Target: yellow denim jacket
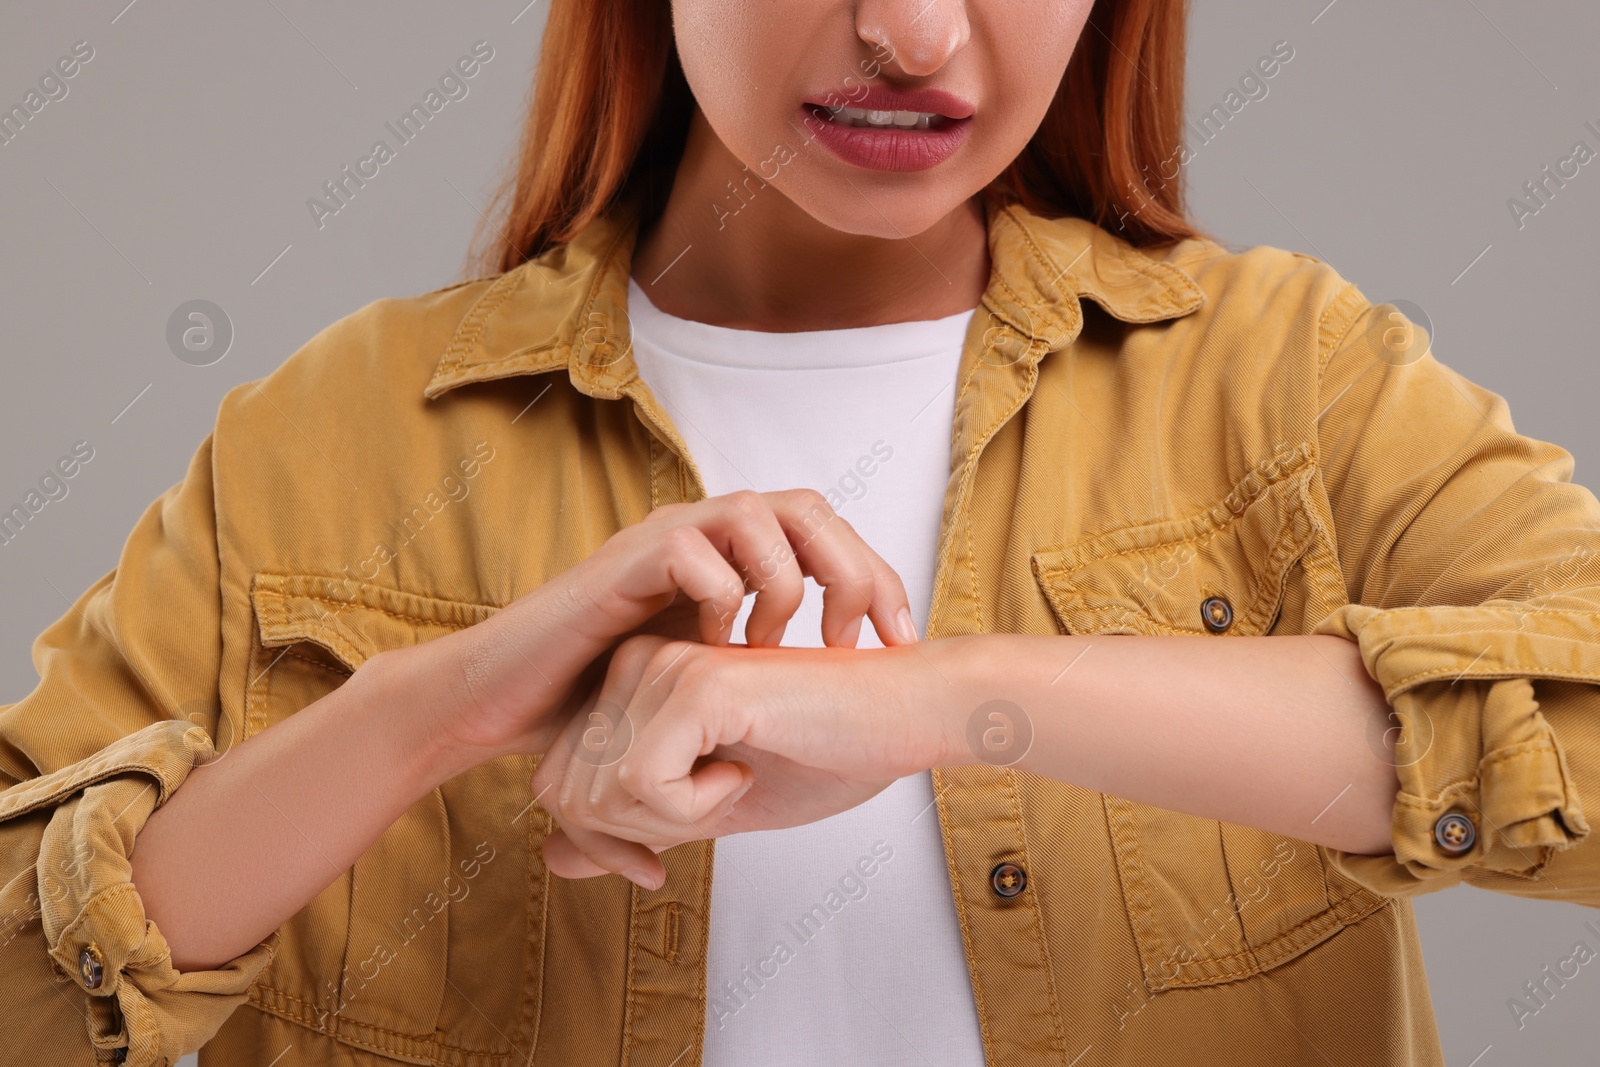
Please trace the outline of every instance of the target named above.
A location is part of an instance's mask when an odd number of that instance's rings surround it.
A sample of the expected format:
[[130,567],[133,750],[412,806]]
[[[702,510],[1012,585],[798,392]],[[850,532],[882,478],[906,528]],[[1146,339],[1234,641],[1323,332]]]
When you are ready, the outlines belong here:
[[[1502,398],[1439,363],[1420,330],[1315,258],[1266,246],[1235,251],[1198,239],[1140,252],[1102,228],[988,203],[992,277],[963,345],[928,638],[983,632],[1192,635],[1195,640],[1322,632],[1354,639],[1394,709],[1368,733],[1377,759],[1400,740],[1392,854],[1357,855],[1153,807],[985,763],[935,770],[938,814],[989,1065],[1208,1063],[1442,1064],[1410,896],[1459,884],[1600,907],[1600,859],[1579,798],[1600,793],[1600,507],[1562,448],[1516,434]],[[206,1042],[201,1064],[689,1067],[702,1056],[712,841],[668,849],[664,887],[551,877],[540,858],[550,819],[528,796],[533,757],[503,757],[457,777],[409,809],[351,869],[260,945],[215,971],[178,973],[128,878],[134,835],[194,766],[328,694],[374,654],[472,625],[559,573],[659,504],[703,496],[699,471],[630,357],[625,303],[636,216],[619,208],[571,242],[509,272],[366,306],[319,333],[267,378],[232,389],[183,480],[155,502],[130,534],[118,563],[35,642],[39,686],[0,715],[0,1047],[11,1062],[165,1064]]]

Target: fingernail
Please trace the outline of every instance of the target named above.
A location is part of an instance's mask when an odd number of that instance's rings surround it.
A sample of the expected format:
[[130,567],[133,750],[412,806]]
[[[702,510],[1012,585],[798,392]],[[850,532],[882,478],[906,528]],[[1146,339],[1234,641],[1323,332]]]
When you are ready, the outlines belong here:
[[915,643],[918,639],[911,615],[908,607],[902,607],[897,614],[896,619],[897,629],[904,640],[909,643]]
[[629,868],[623,872],[628,879],[643,888],[653,891],[659,889],[663,880],[654,872],[641,868]]

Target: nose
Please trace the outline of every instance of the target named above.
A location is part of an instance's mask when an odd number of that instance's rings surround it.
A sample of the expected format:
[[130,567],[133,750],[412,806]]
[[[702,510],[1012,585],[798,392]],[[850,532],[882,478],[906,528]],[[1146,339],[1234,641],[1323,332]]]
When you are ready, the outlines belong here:
[[971,38],[965,0],[858,0],[856,7],[856,32],[861,39],[892,54],[886,61],[911,77],[923,77],[936,72]]

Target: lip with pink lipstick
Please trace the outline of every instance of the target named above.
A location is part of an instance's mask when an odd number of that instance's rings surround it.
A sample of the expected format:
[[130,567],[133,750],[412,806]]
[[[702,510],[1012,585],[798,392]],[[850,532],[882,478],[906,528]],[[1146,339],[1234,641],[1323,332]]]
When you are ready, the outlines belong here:
[[868,169],[899,172],[912,172],[930,169],[947,160],[964,143],[970,131],[974,107],[964,99],[942,90],[926,89],[903,91],[875,85],[862,95],[841,103],[837,93],[826,93],[805,101],[800,108],[804,127],[816,141],[844,161]]

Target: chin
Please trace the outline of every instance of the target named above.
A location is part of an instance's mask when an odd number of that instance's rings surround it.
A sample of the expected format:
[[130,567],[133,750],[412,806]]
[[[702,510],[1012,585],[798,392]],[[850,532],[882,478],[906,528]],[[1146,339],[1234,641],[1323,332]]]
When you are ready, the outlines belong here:
[[929,229],[961,205],[971,195],[959,190],[935,190],[915,188],[885,189],[869,189],[860,181],[853,187],[843,183],[838,190],[802,190],[791,196],[794,203],[816,220],[833,229],[855,235],[888,239],[912,238]]

